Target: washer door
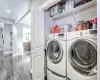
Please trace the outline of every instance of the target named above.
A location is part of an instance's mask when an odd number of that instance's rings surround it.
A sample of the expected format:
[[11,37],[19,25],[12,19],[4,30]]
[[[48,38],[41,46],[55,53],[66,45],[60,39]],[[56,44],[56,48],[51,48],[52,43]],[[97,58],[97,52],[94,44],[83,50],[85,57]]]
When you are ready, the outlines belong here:
[[[82,74],[88,75],[92,72],[90,71],[96,66],[97,62],[97,51],[94,45],[93,44],[93,43],[88,42],[90,41],[83,40],[79,40],[75,42],[74,42],[71,47],[69,53],[70,51],[69,55],[69,59],[72,66],[75,70]],[[91,74],[92,76],[93,74],[94,73]]]
[[50,41],[47,47],[47,55],[50,61],[55,64],[59,63],[62,59],[63,53],[62,47],[59,41],[55,40],[51,40],[53,41]]

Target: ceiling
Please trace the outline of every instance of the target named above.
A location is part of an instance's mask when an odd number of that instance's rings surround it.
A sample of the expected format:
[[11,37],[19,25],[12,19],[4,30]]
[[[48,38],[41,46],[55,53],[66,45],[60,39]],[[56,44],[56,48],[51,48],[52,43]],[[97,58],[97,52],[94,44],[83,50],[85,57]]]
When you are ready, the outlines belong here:
[[29,25],[31,25],[31,12],[27,14],[20,22],[21,23]]
[[[15,19],[19,16],[18,15],[25,6],[29,5],[30,1],[31,0],[0,0],[0,17],[8,18],[10,19],[17,20]],[[8,13],[6,12],[6,10],[10,10],[12,12]]]

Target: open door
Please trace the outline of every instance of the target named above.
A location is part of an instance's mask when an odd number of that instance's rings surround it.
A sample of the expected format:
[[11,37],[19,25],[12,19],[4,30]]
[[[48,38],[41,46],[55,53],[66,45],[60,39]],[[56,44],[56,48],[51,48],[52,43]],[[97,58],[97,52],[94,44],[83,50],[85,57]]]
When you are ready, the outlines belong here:
[[44,14],[43,10],[42,10],[38,8],[32,8],[32,29],[31,27],[32,33],[31,31],[32,35],[32,80],[44,80]]

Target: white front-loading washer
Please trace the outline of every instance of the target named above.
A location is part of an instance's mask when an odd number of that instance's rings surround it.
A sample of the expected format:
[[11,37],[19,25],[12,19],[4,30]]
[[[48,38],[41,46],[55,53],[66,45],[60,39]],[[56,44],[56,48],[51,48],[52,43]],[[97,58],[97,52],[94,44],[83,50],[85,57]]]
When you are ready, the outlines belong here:
[[62,34],[58,33],[60,34],[49,34],[47,37],[47,46],[46,50],[47,60],[47,80],[66,80],[66,56],[67,58],[66,54],[67,56],[66,51],[66,45],[67,47],[66,42],[66,36],[67,38],[66,33],[60,33]]
[[67,35],[67,77],[71,80],[97,80],[97,30],[83,30],[85,31],[69,32]]

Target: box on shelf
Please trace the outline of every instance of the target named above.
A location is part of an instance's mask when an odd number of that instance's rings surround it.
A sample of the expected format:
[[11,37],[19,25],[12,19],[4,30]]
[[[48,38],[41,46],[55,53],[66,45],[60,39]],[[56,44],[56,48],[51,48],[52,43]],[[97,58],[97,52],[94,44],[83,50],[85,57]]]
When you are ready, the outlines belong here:
[[67,24],[67,25],[60,26],[59,29],[59,33],[67,32],[71,32],[72,30],[72,25],[71,24]]

